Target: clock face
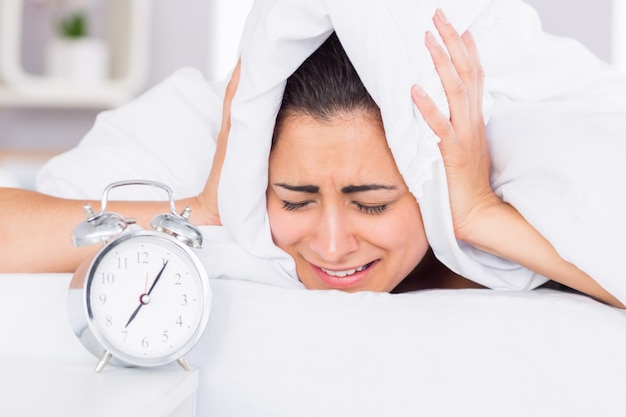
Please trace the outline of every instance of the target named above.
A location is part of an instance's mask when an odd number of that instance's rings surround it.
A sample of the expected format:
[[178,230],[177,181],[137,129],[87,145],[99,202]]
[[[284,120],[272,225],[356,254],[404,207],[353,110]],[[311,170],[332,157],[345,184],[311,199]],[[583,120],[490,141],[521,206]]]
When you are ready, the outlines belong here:
[[159,365],[170,362],[182,356],[199,340],[208,319],[209,303],[208,279],[198,259],[189,248],[163,233],[142,231],[127,234],[112,242],[96,257],[90,269],[85,293],[87,312],[94,335],[113,356],[134,365]]

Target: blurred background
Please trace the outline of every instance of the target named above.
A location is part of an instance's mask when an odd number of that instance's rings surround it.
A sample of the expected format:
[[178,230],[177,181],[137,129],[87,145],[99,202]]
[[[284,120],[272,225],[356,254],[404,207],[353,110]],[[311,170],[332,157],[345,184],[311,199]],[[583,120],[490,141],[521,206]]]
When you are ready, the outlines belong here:
[[[91,126],[98,112],[120,105],[156,84],[180,67],[191,66],[201,69],[209,79],[223,79],[234,63],[241,28],[253,0],[0,0],[0,167],[22,186],[32,188],[33,173],[41,163],[51,156],[75,146]],[[576,38],[602,59],[623,67],[622,46],[622,25],[626,0],[526,0],[538,10],[547,32]]]

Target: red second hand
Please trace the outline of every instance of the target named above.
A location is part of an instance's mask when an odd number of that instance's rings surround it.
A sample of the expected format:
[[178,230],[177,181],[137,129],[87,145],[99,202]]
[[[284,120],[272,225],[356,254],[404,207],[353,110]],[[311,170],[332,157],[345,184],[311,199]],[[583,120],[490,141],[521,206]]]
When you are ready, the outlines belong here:
[[149,276],[148,272],[146,272],[145,281],[144,291],[139,297],[139,302],[142,303],[143,303],[143,296],[147,294],[148,288],[148,282]]

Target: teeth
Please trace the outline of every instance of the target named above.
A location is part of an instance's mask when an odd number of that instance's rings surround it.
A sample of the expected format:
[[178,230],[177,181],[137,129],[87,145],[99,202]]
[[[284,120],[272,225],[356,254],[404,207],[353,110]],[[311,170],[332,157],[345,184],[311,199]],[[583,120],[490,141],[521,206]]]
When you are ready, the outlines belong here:
[[364,270],[365,269],[370,265],[368,264],[369,265],[364,265],[353,269],[341,271],[334,271],[321,268],[325,273],[331,276],[340,277],[345,277]]

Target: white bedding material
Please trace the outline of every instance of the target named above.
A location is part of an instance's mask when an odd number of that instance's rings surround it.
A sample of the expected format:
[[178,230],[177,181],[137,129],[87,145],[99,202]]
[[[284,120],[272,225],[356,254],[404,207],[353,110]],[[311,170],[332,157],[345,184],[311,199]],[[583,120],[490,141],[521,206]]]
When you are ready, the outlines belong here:
[[[38,174],[37,189],[56,196],[81,199],[88,198],[99,200],[105,187],[115,181],[131,179],[150,179],[163,182],[173,188],[178,197],[197,195],[202,190],[210,169],[221,118],[224,82],[208,83],[199,71],[188,67],[178,71],[164,82],[133,101],[117,109],[100,113],[93,127],[76,147],[52,159]],[[110,198],[134,200],[167,198],[164,192],[153,187],[125,187],[114,189]]]
[[199,406],[210,416],[460,416],[547,416],[622,416],[626,405],[623,394],[626,365],[626,317],[623,311],[601,305],[584,297],[545,290],[514,292],[500,292],[487,290],[427,291],[400,295],[278,289],[252,283],[219,280],[213,282],[215,304],[207,336],[191,356],[193,362],[202,364],[200,393]]
[[[543,278],[500,259],[458,243],[453,234],[443,165],[434,136],[414,109],[409,96],[410,86],[418,82],[445,108],[445,96],[422,40],[426,29],[435,32],[431,19],[436,7],[442,8],[460,32],[469,27],[475,35],[486,72],[486,102],[497,107],[509,100],[564,100],[566,105],[583,103],[611,88],[623,101],[615,103],[606,98],[600,104],[615,112],[616,121],[625,117],[626,80],[575,42],[559,40],[541,33],[535,10],[516,0],[448,0],[409,2],[401,0],[373,0],[366,2],[348,0],[312,2],[308,0],[272,0],[256,2],[248,20],[241,45],[242,69],[240,89],[233,103],[233,121],[220,197],[223,221],[238,242],[258,256],[280,258],[281,254],[272,248],[265,206],[265,190],[267,182],[267,159],[275,114],[286,78],[318,46],[331,30],[335,30],[368,90],[381,108],[387,138],[401,173],[420,204],[429,241],[438,257],[452,269],[484,285],[495,288],[531,288],[544,282]],[[506,173],[513,173],[509,182],[500,182],[495,190],[502,195],[514,195],[516,200],[535,201],[540,193],[552,193],[561,186],[563,178],[572,186],[574,195],[587,197],[579,191],[576,172],[571,175],[567,166],[554,167],[559,161],[544,159],[546,176],[535,176],[537,158],[509,158]],[[547,211],[531,203],[524,205],[523,215],[544,220],[535,224],[545,235],[554,236],[564,227],[583,229],[596,227],[600,213],[597,208],[580,204],[566,208],[569,212]],[[621,268],[617,257],[607,269],[604,261],[596,268],[593,254],[574,250],[578,243],[563,237],[553,242],[559,252],[575,263],[585,259],[588,272],[620,298],[626,300],[626,281],[615,275]],[[595,249],[620,247],[626,249],[622,239],[626,228],[621,216],[606,218],[608,223]],[[532,132],[546,154],[553,155],[570,146],[572,139],[537,127]],[[523,137],[530,132],[508,127],[506,121],[517,116],[513,111],[489,137],[493,143],[513,136],[537,153],[536,144]],[[624,155],[626,144],[600,130],[600,138],[595,138],[597,152],[604,152],[605,141],[611,144],[611,155]],[[614,196],[603,201],[610,206],[618,206],[624,201],[615,184],[603,176],[605,193]],[[579,158],[595,176],[594,164],[608,162],[599,158],[594,160],[584,151]],[[589,140],[590,129],[578,132],[580,140]],[[616,179],[626,177],[626,168],[616,168]],[[559,125],[570,120],[556,116],[550,122]],[[247,189],[245,193],[231,193],[233,189]],[[247,160],[245,171],[241,169],[241,160]],[[285,21],[298,22],[293,25],[278,24]],[[563,225],[562,219],[577,219]],[[286,266],[291,259],[282,254]],[[525,182],[525,187],[518,187],[516,181]],[[617,227],[621,233],[606,232]]]
[[[246,25],[241,51],[244,64],[239,90],[233,106],[233,125],[220,188],[220,208],[226,228],[250,259],[268,261],[279,283],[297,279],[292,260],[272,244],[265,206],[267,159],[274,117],[286,78],[334,27],[369,90],[380,105],[391,147],[406,181],[420,201],[428,238],[438,257],[452,269],[491,288],[528,289],[546,281],[527,270],[459,243],[453,237],[443,166],[435,140],[412,105],[409,95],[410,85],[418,81],[444,106],[446,101],[422,42],[424,30],[433,30],[430,19],[436,7],[442,7],[459,31],[471,25],[486,73],[486,112],[494,166],[493,187],[545,235],[565,258],[580,266],[620,299],[626,302],[626,280],[620,279],[620,255],[625,252],[626,223],[618,212],[626,198],[619,191],[621,178],[626,177],[624,131],[626,86],[623,76],[595,58],[577,42],[543,34],[535,10],[518,0],[450,0],[409,2],[398,0],[358,2],[351,0],[316,1],[304,0],[257,0]],[[188,69],[179,72],[136,102],[101,116],[80,146],[50,163],[40,174],[40,190],[58,195],[99,198],[99,193],[111,180],[144,176],[169,183],[180,197],[199,192],[204,184],[221,112],[220,85],[207,83],[198,73]],[[134,190],[119,198],[143,198],[148,194]],[[595,117],[584,117],[592,109]]]
[[[206,259],[214,291],[214,303],[207,333],[189,359],[202,369],[198,416],[415,416],[624,416],[623,386],[626,369],[626,314],[583,297],[544,290],[530,292],[458,291],[432,291],[399,295],[301,290],[290,261],[270,244],[264,208],[265,155],[273,118],[260,118],[273,112],[284,73],[283,60],[293,69],[329,29],[326,7],[346,43],[361,29],[359,36],[395,36],[365,18],[370,5],[382,17],[381,5],[425,8],[419,19],[397,9],[381,22],[410,25],[415,38],[386,52],[391,55],[406,49],[406,60],[418,67],[425,63],[421,40],[435,6],[443,6],[459,29],[471,23],[487,73],[489,133],[494,160],[493,184],[501,196],[510,201],[568,257],[590,272],[623,300],[626,291],[619,276],[626,232],[618,210],[624,203],[615,183],[625,177],[623,163],[623,79],[574,42],[543,35],[532,10],[516,0],[403,2],[361,1],[347,14],[348,1],[278,0],[274,10],[264,9],[270,2],[258,2],[251,19],[260,19],[264,11],[272,14],[272,33],[262,34],[251,24],[241,52],[252,68],[256,58],[281,68],[259,67],[259,80],[251,72],[242,74],[242,92],[234,106],[235,118],[221,195],[227,227],[204,227]],[[65,197],[99,199],[103,188],[111,181],[136,177],[165,181],[179,197],[196,194],[204,186],[221,112],[221,84],[208,84],[196,70],[183,69],[133,103],[102,115],[78,148],[50,162],[39,175],[40,190]],[[431,242],[444,262],[475,280],[497,288],[529,288],[543,280],[521,269],[456,244],[446,213],[445,183],[435,146],[409,101],[408,86],[427,77],[429,65],[378,85],[377,71],[395,70],[378,58],[380,43],[351,43],[348,51],[383,110],[386,123],[398,130],[391,143],[395,154],[436,159],[430,171],[421,166],[417,177],[411,177],[411,161],[398,158],[408,183],[420,198]],[[64,288],[50,289],[40,282],[59,277],[28,276],[0,277],[0,304],[15,312],[27,309],[26,300],[44,308],[56,305],[45,317],[24,313],[26,324],[3,320],[2,334],[48,335],[61,327],[65,339],[51,351],[59,361],[64,354],[87,354],[67,332]],[[44,353],[43,345],[0,344],[0,355],[23,357]],[[121,198],[162,198],[149,187],[115,194]],[[267,122],[248,135],[244,121]],[[384,101],[405,92],[406,96],[387,110]],[[289,32],[292,40],[281,45],[270,42]],[[417,130],[403,137],[401,123]],[[292,17],[308,9],[303,22]],[[238,222],[248,214],[253,214],[243,227]],[[392,122],[404,113],[411,120]],[[253,109],[260,119],[245,117]],[[274,50],[274,60],[261,53]],[[429,92],[436,94],[437,85],[428,85]]]
[[[582,297],[545,290],[516,292],[482,290],[430,291],[398,295],[369,293],[349,294],[333,291],[290,290],[248,282],[212,279],[214,302],[207,332],[188,358],[192,366],[199,366],[201,380],[198,395],[198,416],[225,417],[389,416],[548,417],[623,416],[626,405],[623,394],[626,365],[626,313]],[[0,275],[0,306],[14,318],[0,321],[0,358],[24,362],[53,361],[57,366],[97,363],[72,334],[67,317],[67,296],[70,274]],[[14,383],[0,374],[0,385]]]

